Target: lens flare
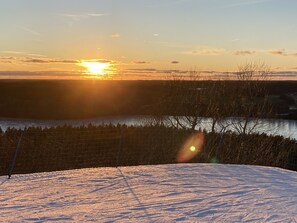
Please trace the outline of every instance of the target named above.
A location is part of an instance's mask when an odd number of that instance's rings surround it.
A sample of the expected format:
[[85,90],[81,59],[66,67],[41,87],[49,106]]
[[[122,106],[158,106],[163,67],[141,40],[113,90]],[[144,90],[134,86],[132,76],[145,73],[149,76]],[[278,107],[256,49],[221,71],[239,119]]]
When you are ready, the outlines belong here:
[[196,151],[196,147],[195,146],[191,146],[190,149],[191,152],[195,152]]
[[176,158],[177,162],[181,163],[190,161],[191,160],[195,157],[197,156],[197,154],[201,152],[204,142],[204,133],[200,132],[197,133],[193,134],[186,140],[186,141],[181,149],[178,153]]

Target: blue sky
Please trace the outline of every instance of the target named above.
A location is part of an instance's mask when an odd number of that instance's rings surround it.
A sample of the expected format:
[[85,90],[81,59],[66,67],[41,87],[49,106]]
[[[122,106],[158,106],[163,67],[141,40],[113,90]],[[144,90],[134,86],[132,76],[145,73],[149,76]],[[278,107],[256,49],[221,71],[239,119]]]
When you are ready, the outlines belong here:
[[106,60],[116,64],[119,70],[174,69],[193,69],[223,72],[236,70],[238,65],[247,61],[263,61],[277,71],[294,71],[297,66],[297,15],[295,11],[297,7],[297,1],[293,0],[50,0],[0,0],[0,26],[1,30],[0,41],[0,71],[28,71],[81,72],[82,67],[77,65],[78,61],[85,60]]

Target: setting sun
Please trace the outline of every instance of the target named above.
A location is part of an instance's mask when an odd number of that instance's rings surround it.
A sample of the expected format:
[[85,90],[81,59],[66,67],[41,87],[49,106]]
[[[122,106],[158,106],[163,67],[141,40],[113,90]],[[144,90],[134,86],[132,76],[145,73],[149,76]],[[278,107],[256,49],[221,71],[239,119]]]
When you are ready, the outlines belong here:
[[107,70],[110,66],[110,63],[99,62],[83,61],[79,64],[82,66],[86,68],[87,68],[87,73],[94,75],[103,75],[107,74]]

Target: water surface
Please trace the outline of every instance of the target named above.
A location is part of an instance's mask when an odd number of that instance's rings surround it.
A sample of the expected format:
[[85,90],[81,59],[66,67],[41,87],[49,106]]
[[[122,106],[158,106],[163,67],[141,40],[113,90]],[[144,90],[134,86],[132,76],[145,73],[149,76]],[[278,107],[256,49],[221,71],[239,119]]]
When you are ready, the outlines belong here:
[[[23,129],[26,127],[52,127],[64,125],[70,125],[77,126],[86,125],[93,124],[91,125],[114,124],[125,124],[129,126],[133,125],[138,126],[144,125],[150,123],[152,118],[149,116],[120,116],[116,117],[103,117],[91,119],[67,120],[38,120],[18,119],[14,119],[0,118],[0,125],[1,129],[5,131],[9,128],[14,128]],[[287,138],[297,139],[297,120],[282,120],[274,119],[266,120],[264,119],[259,121],[256,127],[253,132],[261,133],[265,133],[269,135],[279,135],[283,136]],[[222,127],[226,127],[223,131],[237,131],[238,124],[233,123],[240,123],[238,119],[230,118],[220,122],[216,127],[216,131],[218,132],[222,131]],[[212,118],[201,118],[199,125],[197,125],[196,129],[202,128],[208,131],[212,130],[211,129]],[[251,121],[248,126],[248,129],[254,127],[255,122]],[[170,117],[166,117],[167,119]]]

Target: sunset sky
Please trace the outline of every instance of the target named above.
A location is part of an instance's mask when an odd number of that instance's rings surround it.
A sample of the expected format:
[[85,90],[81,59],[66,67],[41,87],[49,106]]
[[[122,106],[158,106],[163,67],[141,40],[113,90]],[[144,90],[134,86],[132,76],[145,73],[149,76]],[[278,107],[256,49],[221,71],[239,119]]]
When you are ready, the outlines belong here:
[[161,76],[169,70],[191,70],[225,72],[231,72],[236,71],[238,65],[251,61],[262,61],[268,64],[274,72],[293,74],[297,74],[297,0],[291,0],[49,0],[0,0],[0,78],[80,78],[102,72],[107,75],[111,74],[124,79],[153,79]]

